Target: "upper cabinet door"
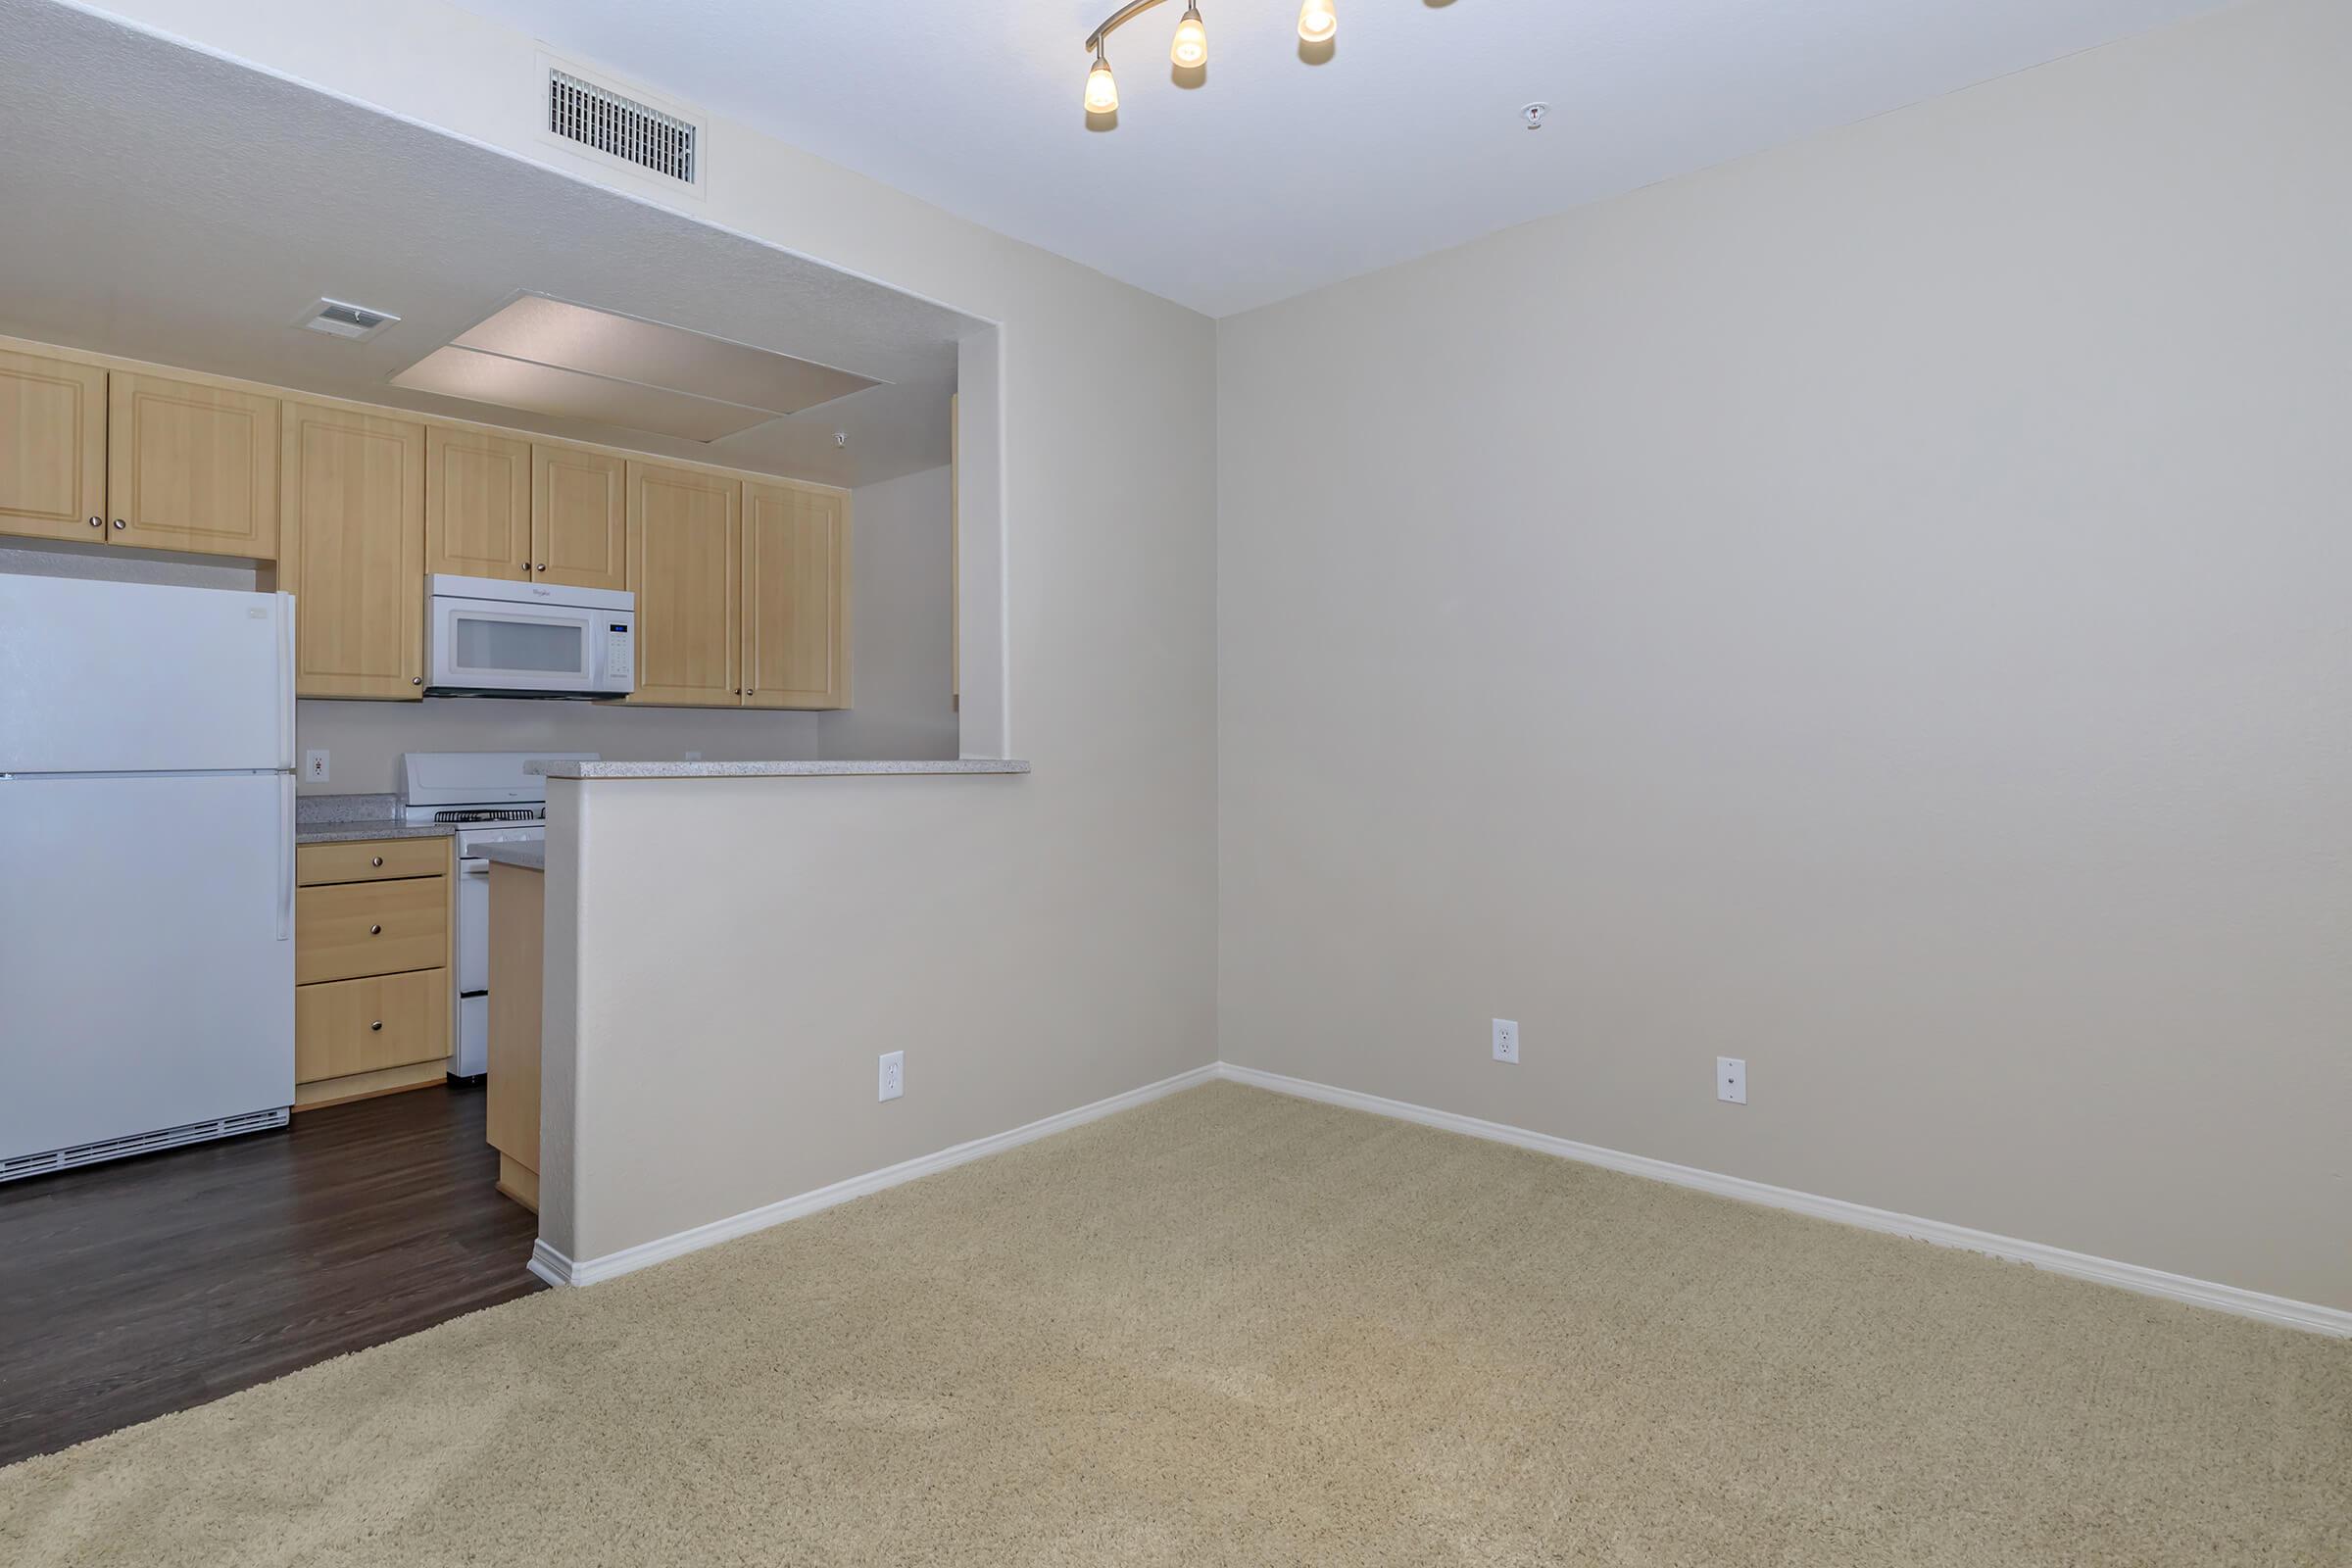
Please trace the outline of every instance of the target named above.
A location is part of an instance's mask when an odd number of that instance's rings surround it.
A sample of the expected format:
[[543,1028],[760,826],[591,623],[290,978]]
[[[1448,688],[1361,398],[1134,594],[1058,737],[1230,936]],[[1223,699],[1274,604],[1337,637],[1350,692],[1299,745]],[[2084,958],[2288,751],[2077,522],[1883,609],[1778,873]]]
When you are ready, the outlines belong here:
[[532,445],[526,440],[434,424],[426,428],[425,526],[427,572],[521,581],[532,577]]
[[278,548],[278,400],[250,393],[119,370],[110,374],[108,535],[119,544],[274,561]]
[[0,353],[0,533],[54,538],[97,539],[112,531],[104,526],[108,372],[102,368],[20,354]]
[[628,586],[637,596],[637,688],[631,700],[642,704],[736,707],[742,702],[739,668],[739,587],[741,481],[698,471],[633,462],[628,464],[630,568]]
[[615,591],[625,589],[628,580],[627,462],[618,456],[535,443],[532,450],[533,574],[537,581]]
[[296,594],[297,694],[305,697],[420,699],[423,673],[426,428],[418,423],[290,402],[284,406],[283,547],[278,580]]
[[785,484],[745,482],[743,662],[746,706],[764,708],[838,709],[849,706],[850,538],[848,498],[838,492]]

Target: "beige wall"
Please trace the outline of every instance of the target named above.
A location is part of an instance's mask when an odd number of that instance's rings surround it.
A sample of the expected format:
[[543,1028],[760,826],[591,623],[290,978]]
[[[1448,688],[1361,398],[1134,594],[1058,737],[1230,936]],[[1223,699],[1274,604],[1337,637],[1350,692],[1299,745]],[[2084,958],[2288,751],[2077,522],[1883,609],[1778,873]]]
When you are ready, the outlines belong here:
[[[2274,0],[2109,48],[1220,323],[1221,1037],[1226,1059],[1716,1170],[2340,1307],[2352,1306],[2352,6]],[[1713,1101],[1716,1054],[1748,1059],[1750,1104]],[[1522,1022],[1523,1065],[1490,1060],[1492,1016]]]
[[[551,858],[577,870],[570,887],[551,878],[549,1034],[575,1043],[565,1059],[551,1052],[547,1113],[569,1163],[543,1152],[542,1181],[564,1192],[543,1213],[543,1237],[565,1255],[585,1261],[1134,1089],[1212,1060],[1204,887],[1189,890],[1166,874],[1137,878],[1126,815],[1044,761],[1033,776],[928,776],[557,783]],[[877,1101],[878,1055],[906,1051],[905,1098]],[[560,929],[577,931],[567,953],[555,942]],[[1095,864],[1090,844],[1121,863]]]
[[819,755],[833,759],[953,759],[959,754],[954,690],[950,517],[951,468],[943,467],[862,487],[854,492],[853,707],[819,716]]

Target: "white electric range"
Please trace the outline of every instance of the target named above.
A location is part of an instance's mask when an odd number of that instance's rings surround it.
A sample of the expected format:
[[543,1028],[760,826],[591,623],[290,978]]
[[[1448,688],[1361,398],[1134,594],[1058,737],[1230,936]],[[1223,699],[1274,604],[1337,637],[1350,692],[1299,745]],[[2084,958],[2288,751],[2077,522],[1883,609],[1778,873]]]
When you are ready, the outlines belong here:
[[487,1072],[489,864],[479,851],[490,843],[545,840],[546,781],[539,765],[556,760],[599,760],[600,754],[543,752],[537,753],[419,753],[403,755],[403,816],[410,825],[455,825],[458,876],[455,940],[459,996],[457,1041],[449,1071],[452,1078],[475,1080]]

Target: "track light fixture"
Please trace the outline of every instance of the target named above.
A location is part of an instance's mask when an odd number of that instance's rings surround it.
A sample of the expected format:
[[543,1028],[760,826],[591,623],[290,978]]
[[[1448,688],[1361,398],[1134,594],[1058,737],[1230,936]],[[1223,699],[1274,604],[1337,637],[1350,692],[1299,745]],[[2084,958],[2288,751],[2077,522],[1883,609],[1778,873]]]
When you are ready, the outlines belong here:
[[[1085,106],[1089,115],[1108,115],[1118,109],[1117,89],[1104,52],[1107,35],[1139,13],[1157,4],[1160,0],[1128,0],[1086,38],[1084,46],[1093,57],[1086,83]],[[1170,47],[1171,64],[1182,70],[1199,70],[1206,65],[1208,52],[1207,37],[1197,0],[1188,0]],[[1337,30],[1336,0],[1303,0],[1298,24],[1298,37],[1311,45],[1331,42]]]
[[1087,77],[1084,102],[1089,115],[1108,115],[1116,112],[1119,102],[1115,79],[1104,53],[1102,37],[1099,33],[1094,41],[1095,59]]
[[1171,64],[1182,69],[1196,69],[1205,66],[1207,59],[1207,42],[1205,30],[1197,4],[1188,1],[1184,16],[1178,26],[1171,45]]

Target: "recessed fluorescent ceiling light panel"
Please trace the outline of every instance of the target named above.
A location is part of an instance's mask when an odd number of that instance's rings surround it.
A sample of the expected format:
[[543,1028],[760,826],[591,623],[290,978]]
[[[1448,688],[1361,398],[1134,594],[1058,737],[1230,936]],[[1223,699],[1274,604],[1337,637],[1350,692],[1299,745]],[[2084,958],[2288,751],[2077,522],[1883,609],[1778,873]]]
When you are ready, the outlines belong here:
[[776,353],[668,325],[527,294],[392,379],[402,387],[708,442],[881,383]]
[[479,353],[452,345],[438,350],[393,378],[393,384],[415,390],[554,416],[584,419],[621,429],[656,433],[708,443],[774,419],[773,413],[690,396],[672,391],[590,375],[565,368]]

